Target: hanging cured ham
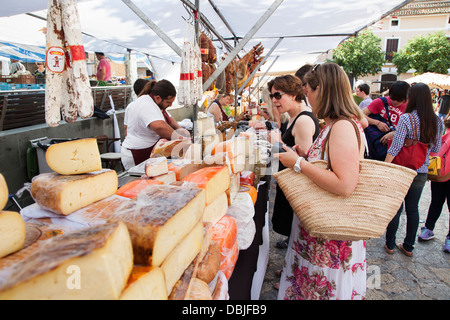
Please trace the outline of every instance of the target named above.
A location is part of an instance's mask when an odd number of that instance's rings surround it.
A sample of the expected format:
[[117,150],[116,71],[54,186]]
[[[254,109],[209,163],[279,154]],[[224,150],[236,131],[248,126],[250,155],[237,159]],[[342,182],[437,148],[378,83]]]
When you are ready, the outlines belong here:
[[87,118],[92,116],[94,111],[93,100],[88,77],[85,53],[81,38],[81,30],[79,16],[75,0],[49,0],[48,4],[47,23],[46,68],[45,116],[47,125],[51,127],[55,127],[59,125],[62,118],[67,122],[72,122],[76,121],[77,117]]

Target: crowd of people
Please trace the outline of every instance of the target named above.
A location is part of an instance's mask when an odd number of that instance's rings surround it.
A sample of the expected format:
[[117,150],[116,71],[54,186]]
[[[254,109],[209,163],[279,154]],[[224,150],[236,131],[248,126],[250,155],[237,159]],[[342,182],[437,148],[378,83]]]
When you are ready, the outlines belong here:
[[[375,159],[370,148],[370,136],[377,132],[377,149],[382,155],[381,161],[394,162],[406,140],[416,138],[426,146],[426,156],[420,166],[414,169],[417,173],[397,213],[386,229],[385,250],[387,254],[395,254],[395,247],[409,258],[413,256],[415,240],[426,241],[434,237],[433,231],[450,192],[450,175],[441,181],[431,183],[432,198],[426,222],[418,237],[419,217],[419,201],[426,182],[430,155],[444,156],[448,150],[450,135],[450,119],[447,115],[443,121],[434,110],[430,87],[421,83],[411,86],[402,80],[392,84],[386,97],[371,99],[368,85],[358,84],[354,93],[363,100],[359,105],[355,101],[349,78],[340,66],[334,63],[306,65],[299,69],[296,75],[285,75],[274,78],[267,85],[265,99],[270,105],[270,113],[279,128],[270,132],[270,143],[281,143],[285,152],[275,153],[274,158],[279,158],[279,169],[292,168],[294,172],[301,172],[323,189],[330,193],[348,197],[355,189],[358,182],[360,160],[366,158]],[[277,186],[272,220],[273,230],[286,238],[276,244],[280,248],[287,248],[283,271],[279,270],[278,299],[364,299],[366,291],[366,244],[364,240],[354,241],[328,240],[310,236],[294,213],[282,190]],[[189,132],[179,126],[166,110],[173,102],[176,96],[175,87],[168,80],[150,81],[139,79],[133,86],[138,98],[127,107],[124,122],[126,136],[121,148],[123,165],[127,169],[146,160],[159,139],[190,139]],[[226,119],[222,106],[232,102],[232,96],[225,94],[218,96],[208,111],[217,123]],[[404,206],[407,222],[405,238],[397,244],[396,235]],[[320,168],[310,162],[321,159],[333,164],[331,170]],[[443,250],[450,253],[450,231]]]
[[[346,196],[352,193],[358,181],[360,159],[372,158],[369,146],[372,128],[379,132],[378,147],[383,156],[377,160],[393,162],[403,147],[406,140],[416,138],[426,145],[426,155],[423,162],[415,169],[417,173],[403,201],[407,220],[406,235],[403,241],[396,241],[400,215],[403,211],[403,204],[386,229],[385,249],[387,254],[395,254],[395,247],[409,258],[413,256],[415,240],[426,241],[434,237],[433,231],[449,193],[450,176],[439,182],[431,182],[432,197],[425,225],[418,236],[419,218],[419,201],[426,182],[430,155],[440,155],[443,162],[447,151],[446,144],[449,138],[443,131],[450,123],[446,113],[444,123],[436,113],[432,101],[430,88],[422,82],[411,86],[402,80],[392,84],[387,97],[371,100],[369,85],[360,83],[356,86],[355,95],[362,99],[360,105],[356,104],[348,77],[342,68],[332,62],[309,66],[309,70],[299,81],[306,89],[306,96],[302,101],[309,106],[312,116],[325,122],[316,139],[311,140],[311,131],[304,132],[305,145],[300,143],[301,138],[297,136],[293,139],[282,136],[286,152],[278,154],[281,169],[291,168],[296,172],[301,172],[322,188],[334,194]],[[273,215],[274,231],[288,237],[286,241],[278,242],[277,247],[287,247],[284,268],[280,272],[278,299],[364,299],[366,290],[366,256],[365,241],[337,241],[311,237],[303,227],[292,209],[281,207],[277,202],[285,201],[278,188]],[[278,84],[279,78],[272,81],[271,93],[272,101],[279,111],[284,111],[295,94]],[[324,159],[332,164],[333,170],[322,169],[309,162]],[[450,253],[450,229],[443,247],[444,252]],[[301,113],[299,108],[290,118],[295,119]],[[328,142],[327,152],[323,148],[325,138]],[[284,217],[283,225],[279,227],[280,216]],[[288,124],[285,134],[293,125],[293,121]],[[298,89],[297,94],[302,95],[302,91]]]

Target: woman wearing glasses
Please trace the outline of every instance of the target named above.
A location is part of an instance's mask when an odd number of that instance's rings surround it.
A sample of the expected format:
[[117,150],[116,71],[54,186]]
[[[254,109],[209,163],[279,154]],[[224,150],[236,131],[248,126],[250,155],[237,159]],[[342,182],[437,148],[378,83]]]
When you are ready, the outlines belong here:
[[[310,108],[306,104],[301,81],[298,78],[291,75],[284,75],[276,78],[268,83],[268,87],[274,108],[276,108],[279,114],[287,113],[290,119],[282,136],[279,133],[270,138],[272,143],[279,141],[290,147],[296,146],[300,153],[305,155],[319,133],[319,122],[313,115]],[[289,237],[293,214],[292,208],[280,188],[277,185],[277,189],[272,220],[274,231],[284,236]],[[282,248],[287,248],[288,239],[277,242],[277,247]],[[279,165],[279,171],[286,169],[281,162]]]
[[[364,134],[360,121],[365,117],[353,99],[351,87],[346,73],[335,63],[326,63],[315,67],[305,77],[308,98],[315,116],[325,121],[325,125],[305,157],[287,148],[285,153],[278,154],[280,161],[287,167],[292,168],[297,172],[302,172],[318,185],[329,192],[343,196],[351,195],[357,184],[359,173],[359,161],[364,156]],[[296,215],[294,215],[291,234],[278,294],[278,299],[312,299],[316,300],[340,299],[364,299],[366,290],[366,256],[365,241],[337,241],[311,237],[302,227]],[[323,159],[332,163],[332,170],[326,170],[313,165],[310,161]],[[323,143],[329,133],[327,150],[323,150]]]

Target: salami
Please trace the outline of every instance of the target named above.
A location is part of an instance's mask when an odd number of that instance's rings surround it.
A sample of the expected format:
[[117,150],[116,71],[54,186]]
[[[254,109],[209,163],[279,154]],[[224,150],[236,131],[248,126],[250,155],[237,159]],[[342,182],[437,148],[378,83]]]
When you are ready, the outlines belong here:
[[80,22],[77,8],[75,0],[49,0],[48,4],[47,23],[46,66],[45,116],[47,125],[54,128],[60,124],[61,118],[70,123],[76,121],[78,115],[84,119],[92,116],[94,110],[92,93],[90,86],[84,49],[82,43]]
[[75,0],[66,0],[60,2],[62,14],[62,24],[64,32],[68,65],[67,66],[69,83],[67,87],[70,99],[69,116],[78,114],[83,119],[93,116],[94,106],[87,68],[85,53],[82,41],[81,26],[77,6]]
[[61,12],[59,2],[56,0],[49,0],[48,4],[47,23],[47,32],[46,36],[47,40],[46,47],[46,80],[45,103],[45,117],[47,125],[51,127],[55,127],[59,125],[61,120],[61,105],[63,88],[62,88],[65,66],[65,58],[63,45],[64,33],[62,26]]

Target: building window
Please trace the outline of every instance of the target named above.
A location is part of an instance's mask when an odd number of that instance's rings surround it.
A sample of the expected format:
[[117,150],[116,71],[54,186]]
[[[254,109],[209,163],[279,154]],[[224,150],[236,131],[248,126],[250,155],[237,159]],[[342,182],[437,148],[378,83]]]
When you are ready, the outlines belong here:
[[393,53],[398,51],[399,40],[398,38],[396,39],[387,39],[386,46],[386,55],[385,57],[386,61],[391,62],[392,62],[393,54]]
[[380,93],[382,93],[388,90],[393,83],[397,81],[397,75],[393,74],[384,74],[381,76]]

